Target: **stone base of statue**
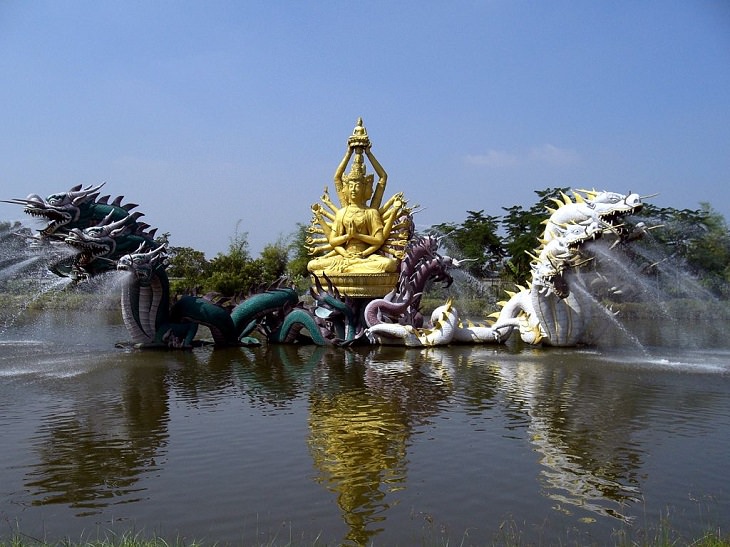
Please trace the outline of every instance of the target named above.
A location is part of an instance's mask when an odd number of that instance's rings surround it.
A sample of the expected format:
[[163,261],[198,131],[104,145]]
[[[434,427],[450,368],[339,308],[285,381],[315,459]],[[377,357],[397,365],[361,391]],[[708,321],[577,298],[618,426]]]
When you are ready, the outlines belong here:
[[[340,293],[355,298],[380,298],[384,296],[395,288],[398,282],[399,275],[396,271],[392,273],[326,273],[327,277]],[[312,281],[314,285],[314,277]]]

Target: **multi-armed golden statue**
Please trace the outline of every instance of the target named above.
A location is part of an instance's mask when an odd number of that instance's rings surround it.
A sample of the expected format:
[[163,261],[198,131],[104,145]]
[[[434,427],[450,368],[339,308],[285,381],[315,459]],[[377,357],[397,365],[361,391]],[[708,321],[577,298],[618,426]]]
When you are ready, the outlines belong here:
[[[411,212],[401,192],[395,195],[382,205],[388,175],[372,153],[370,140],[361,118],[357,125],[348,140],[347,150],[334,175],[334,182],[340,205],[336,206],[330,199],[327,187],[320,203],[312,205],[313,218],[309,232],[314,235],[308,239],[310,255],[314,257],[308,264],[308,271],[319,276],[326,274],[340,291],[351,296],[375,297],[382,296],[394,288],[398,278],[398,267],[412,230]],[[379,178],[374,189],[374,174],[366,175],[365,156],[369,160]],[[352,165],[349,173],[345,174],[346,167],[352,158]]]

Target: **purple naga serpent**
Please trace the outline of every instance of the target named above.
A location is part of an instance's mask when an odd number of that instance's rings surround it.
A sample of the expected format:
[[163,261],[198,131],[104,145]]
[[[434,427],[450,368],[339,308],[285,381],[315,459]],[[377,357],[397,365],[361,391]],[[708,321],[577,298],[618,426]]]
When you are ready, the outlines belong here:
[[369,328],[380,323],[398,323],[404,325],[409,325],[419,328],[423,326],[423,317],[419,309],[422,295],[428,280],[443,282],[448,287],[453,281],[448,269],[458,266],[458,262],[450,257],[440,255],[437,251],[439,244],[439,239],[433,236],[425,236],[413,239],[408,246],[404,257],[400,265],[400,273],[397,287],[392,291],[382,298],[373,300],[367,304],[364,313],[365,322]]

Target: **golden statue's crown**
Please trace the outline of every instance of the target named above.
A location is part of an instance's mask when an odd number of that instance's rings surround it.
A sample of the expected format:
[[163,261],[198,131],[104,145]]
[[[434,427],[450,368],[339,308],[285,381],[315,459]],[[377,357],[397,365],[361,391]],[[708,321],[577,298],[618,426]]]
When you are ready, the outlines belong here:
[[366,165],[362,154],[358,151],[355,155],[352,163],[350,171],[346,176],[346,180],[361,180],[368,184],[372,184],[374,180],[374,174],[366,175]]

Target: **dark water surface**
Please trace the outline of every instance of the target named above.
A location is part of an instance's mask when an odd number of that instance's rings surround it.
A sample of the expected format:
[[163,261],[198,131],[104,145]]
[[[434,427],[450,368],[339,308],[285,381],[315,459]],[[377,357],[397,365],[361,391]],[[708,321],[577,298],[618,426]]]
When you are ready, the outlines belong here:
[[0,330],[0,539],[18,532],[47,541],[90,539],[128,531],[146,536],[236,544],[446,544],[480,545],[502,538],[540,544],[613,543],[619,530],[640,536],[666,517],[676,532],[692,538],[712,528],[730,528],[730,481],[727,476],[730,430],[730,347],[719,333],[661,325],[589,349],[531,349],[517,346],[420,349],[385,348],[346,350],[287,346],[183,352],[143,352],[114,349],[113,342],[127,338],[115,312],[48,312]]

